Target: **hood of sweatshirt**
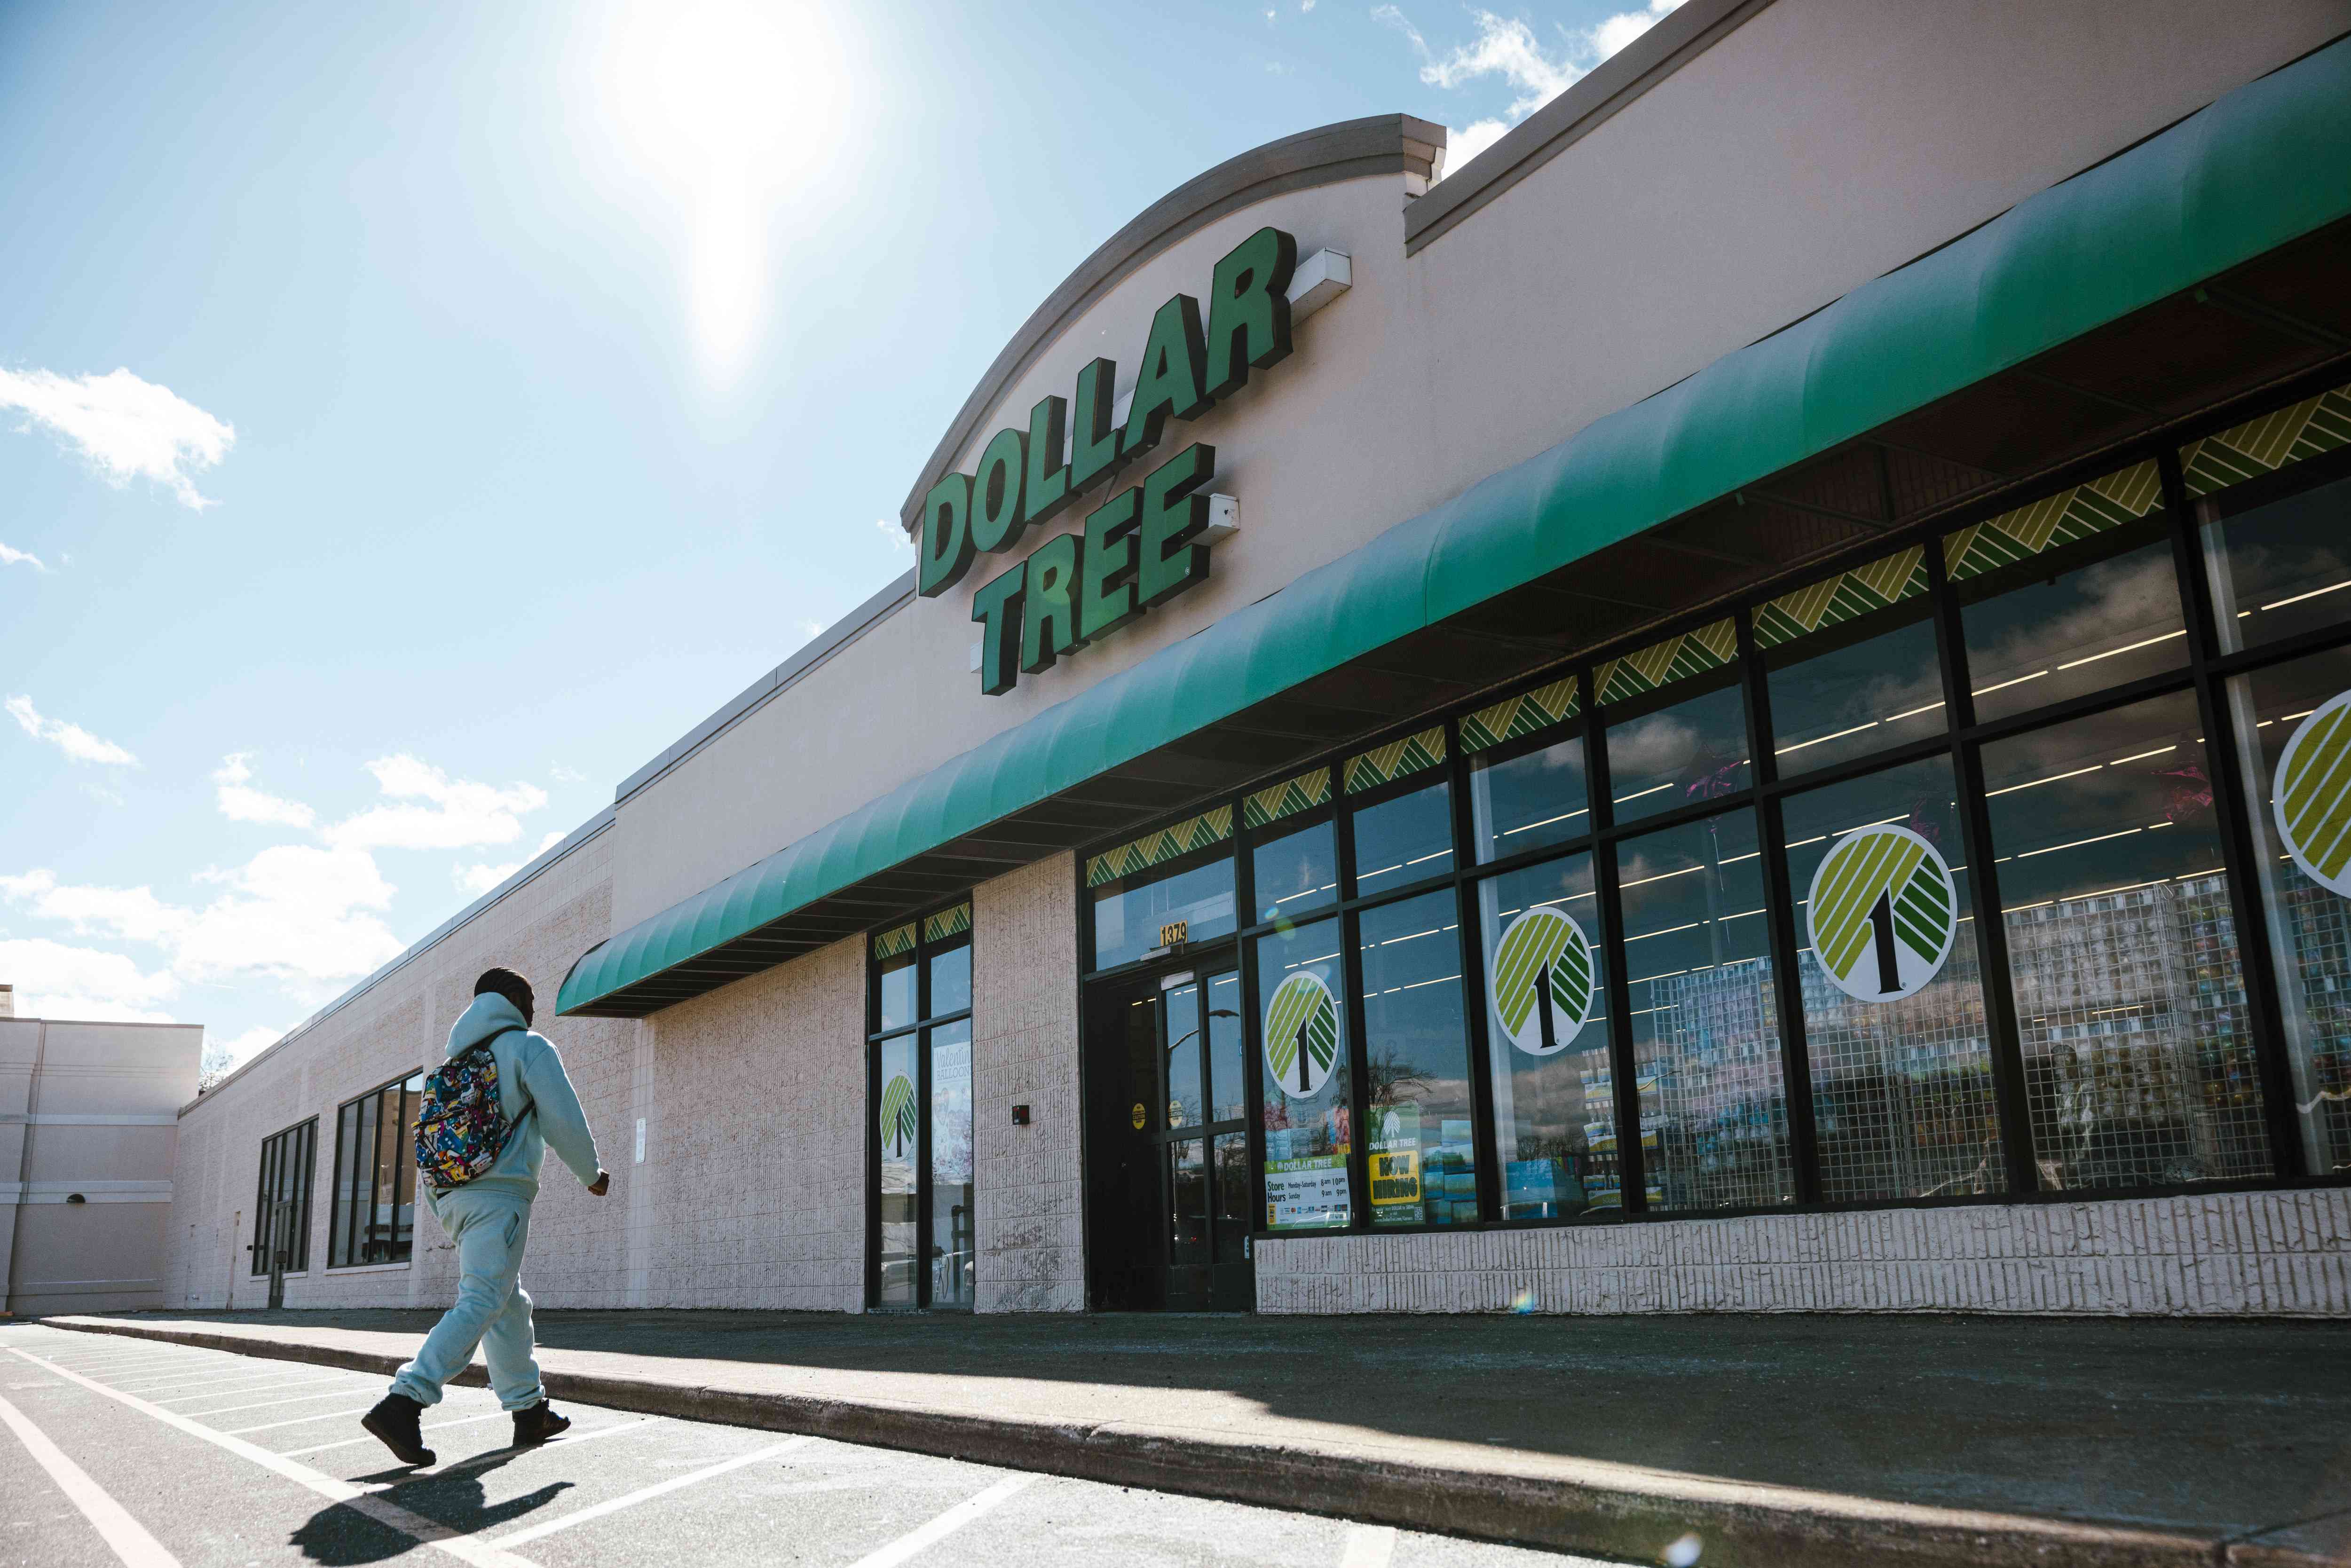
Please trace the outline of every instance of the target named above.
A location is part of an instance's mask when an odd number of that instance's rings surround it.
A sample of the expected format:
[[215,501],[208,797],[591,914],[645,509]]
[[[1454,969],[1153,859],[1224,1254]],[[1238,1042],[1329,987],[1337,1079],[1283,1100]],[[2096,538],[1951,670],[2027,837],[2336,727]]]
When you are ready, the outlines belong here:
[[494,992],[476,996],[451,1028],[444,1054],[451,1058],[504,1030],[528,1028],[520,1009],[508,998]]

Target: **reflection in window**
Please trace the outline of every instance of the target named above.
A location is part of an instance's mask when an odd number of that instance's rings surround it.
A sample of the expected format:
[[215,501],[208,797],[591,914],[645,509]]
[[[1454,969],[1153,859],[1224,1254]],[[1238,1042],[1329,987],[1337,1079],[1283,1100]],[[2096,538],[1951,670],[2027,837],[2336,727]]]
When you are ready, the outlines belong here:
[[1179,921],[1187,923],[1187,939],[1196,942],[1230,934],[1236,927],[1232,859],[1229,842],[1198,854],[1184,857],[1127,875],[1110,874],[1095,882],[1095,867],[1112,857],[1095,856],[1089,872],[1095,967],[1102,970],[1136,960],[1161,946],[1160,934],[1165,925]]
[[[2199,503],[2197,507],[2222,651],[2231,652],[2342,622],[2351,616],[2351,476],[2278,497],[2281,481],[2262,482]],[[2325,466],[2340,470],[2341,460]]]
[[1502,750],[1477,753],[1470,760],[1471,801],[1477,857],[1480,863],[1578,839],[1591,831],[1583,738],[1577,735],[1513,755]]
[[336,1181],[330,1208],[329,1268],[408,1261],[413,1249],[415,1166],[413,1149],[413,1129],[423,1087],[422,1072],[384,1086],[339,1108],[337,1121]]
[[926,1152],[927,1183],[932,1212],[929,1286],[931,1305],[968,1307],[973,1304],[976,1277],[976,1228],[970,1021],[967,1019],[926,1030],[930,1055],[930,1113]]
[[1242,1059],[1245,1035],[1238,973],[1229,969],[1209,977],[1206,999],[1210,1081],[1208,1121],[1218,1122],[1237,1121],[1245,1117],[1246,1082]]
[[[1627,822],[1743,789],[1751,777],[1743,699],[1734,674],[1710,677],[1715,689],[1609,724],[1607,737],[1610,792],[1617,822]],[[1692,688],[1677,685],[1677,694]]]
[[269,1273],[272,1243],[282,1240],[288,1253],[286,1270],[296,1272],[307,1270],[311,1188],[318,1124],[315,1117],[263,1141],[251,1245],[248,1249],[251,1273],[256,1276]]
[[1355,885],[1359,897],[1450,872],[1453,862],[1449,785],[1441,780],[1427,787],[1353,810],[1351,817],[1356,868]]
[[[1610,1048],[1612,1024],[1606,1002],[1606,949],[1601,939],[1591,855],[1578,854],[1493,878],[1479,884],[1489,1012],[1488,1024],[1498,1153],[1501,1165],[1502,1212],[1506,1219],[1558,1218],[1622,1207]],[[1529,1015],[1541,1003],[1541,976],[1498,972],[1495,956],[1502,938],[1529,910],[1553,908],[1574,921],[1591,952],[1593,970],[1584,987],[1587,1019],[1574,1033],[1565,1035],[1556,1019],[1549,1039]],[[1547,957],[1561,944],[1547,944],[1536,953]]]
[[880,1167],[878,1203],[878,1305],[912,1307],[917,1303],[917,1173],[920,1150],[920,1110],[915,1036],[909,1034],[884,1042],[878,1048]]
[[1207,1170],[1202,1139],[1173,1141],[1168,1146],[1170,1162],[1170,1261],[1176,1265],[1203,1265],[1209,1262],[1209,1199]]
[[1367,910],[1359,916],[1358,971],[1363,988],[1371,1216],[1374,1225],[1475,1223],[1479,1216],[1466,1019],[1455,894],[1447,889]]
[[976,1297],[976,1205],[972,1057],[971,905],[967,902],[872,937],[869,1006],[876,1029],[869,1040],[869,1112],[878,1155],[873,1186],[867,1192],[872,1278],[871,1304],[887,1307],[972,1307]]
[[1814,769],[1944,732],[1947,721],[1923,547],[1915,547],[1761,605],[1752,616],[1755,642],[1764,655],[1777,765],[1783,777]]
[[1185,1129],[1203,1123],[1203,1019],[1199,1010],[1201,987],[1194,981],[1163,991],[1167,1020],[1166,1070],[1169,1101],[1166,1110],[1166,1126]]
[[[2287,744],[2322,706],[2351,688],[2351,651],[2335,650],[2232,680],[2226,690],[2236,732],[2246,743],[2241,765],[2244,797],[2252,803],[2262,887],[2277,969],[2297,1128],[2309,1173],[2324,1176],[2351,1172],[2351,901],[2312,877],[2294,857],[2281,836],[2275,812],[2277,770]],[[2324,824],[2336,816],[2325,791],[2311,791],[2296,821],[2296,842],[2322,873],[2339,862],[2340,851],[2330,860],[2304,823]],[[2317,742],[2324,731],[2314,726],[2304,747]]]
[[1254,944],[1259,1016],[1257,1025],[1264,1082],[1264,1176],[1268,1229],[1283,1230],[1345,1226],[1351,1215],[1348,1159],[1352,1150],[1351,1072],[1342,978],[1339,922],[1333,917],[1260,936]]
[[2269,1171],[2262,1103],[2208,768],[2193,694],[2182,691],[1985,747],[1983,765],[2036,1150],[2043,1187],[2057,1189],[2183,1183],[2260,1176]]
[[2150,460],[1952,533],[1943,540],[1947,570],[1960,599],[1970,683],[1979,720],[2002,717],[2185,665],[2185,628],[2171,549],[2160,524],[2161,482]]
[[1321,767],[1285,782],[1250,793],[1241,800],[1242,816],[1251,841],[1251,865],[1257,920],[1296,919],[1336,900],[1338,881],[1335,829],[1332,820],[1332,769]]
[[[1788,879],[1794,897],[1822,1197],[1833,1202],[1997,1192],[2005,1186],[1991,1053],[1967,881],[1969,864],[1949,760],[1940,757],[1785,800]],[[1918,834],[1942,856],[1952,874],[1948,907],[1957,925],[1948,956],[1932,979],[1910,995],[1888,1001],[1858,1000],[1830,980],[1812,946],[1810,891],[1822,862],[1834,845],[1855,829],[1894,825]]]
[[1627,841],[1617,851],[1632,1038],[1639,1082],[1646,1180],[1651,1206],[1677,1210],[1785,1203],[1794,1196],[1759,844],[1753,813],[1744,810]]

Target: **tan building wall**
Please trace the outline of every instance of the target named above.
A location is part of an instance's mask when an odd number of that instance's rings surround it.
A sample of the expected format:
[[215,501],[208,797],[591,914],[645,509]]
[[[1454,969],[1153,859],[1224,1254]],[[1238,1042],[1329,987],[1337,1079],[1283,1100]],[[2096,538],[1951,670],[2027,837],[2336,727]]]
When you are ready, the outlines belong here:
[[6,1310],[17,1313],[136,1309],[164,1304],[166,1233],[172,1211],[178,1107],[194,1092],[202,1050],[203,1026],[51,1020],[0,1018],[0,1280],[5,1280]]

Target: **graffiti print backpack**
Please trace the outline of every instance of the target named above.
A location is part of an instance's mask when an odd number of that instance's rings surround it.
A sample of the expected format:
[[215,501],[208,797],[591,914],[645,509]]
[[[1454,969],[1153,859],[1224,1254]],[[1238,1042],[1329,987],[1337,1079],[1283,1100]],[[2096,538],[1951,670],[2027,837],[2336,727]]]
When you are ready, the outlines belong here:
[[522,1118],[509,1122],[503,1113],[496,1062],[491,1049],[492,1042],[512,1030],[504,1030],[475,1043],[425,1076],[415,1133],[415,1155],[420,1172],[437,1194],[463,1186],[486,1173],[503,1153]]

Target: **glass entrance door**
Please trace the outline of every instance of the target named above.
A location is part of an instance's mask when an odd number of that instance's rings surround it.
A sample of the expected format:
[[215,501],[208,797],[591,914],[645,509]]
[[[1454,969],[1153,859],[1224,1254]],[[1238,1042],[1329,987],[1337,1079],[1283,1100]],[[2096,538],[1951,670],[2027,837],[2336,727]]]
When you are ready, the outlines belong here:
[[1087,1009],[1090,1130],[1088,1159],[1089,1214],[1094,1260],[1093,1304],[1104,1310],[1247,1311],[1254,1304],[1249,1237],[1252,1209],[1245,1121],[1246,1091],[1240,989],[1237,970],[1202,967],[1097,988]]

